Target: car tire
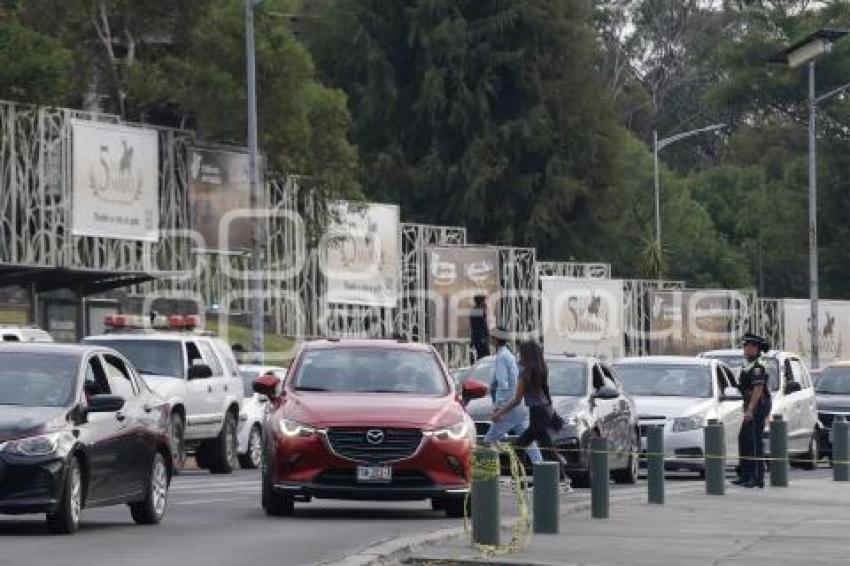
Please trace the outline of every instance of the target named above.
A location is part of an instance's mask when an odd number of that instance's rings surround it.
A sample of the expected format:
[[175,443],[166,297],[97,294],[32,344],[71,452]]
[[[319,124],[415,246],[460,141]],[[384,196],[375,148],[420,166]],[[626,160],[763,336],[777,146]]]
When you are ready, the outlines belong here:
[[590,478],[589,472],[572,472],[568,473],[569,479],[570,477],[571,486],[575,488],[589,488],[591,483]]
[[810,440],[808,451],[797,459],[797,467],[804,470],[814,470],[817,468],[819,461],[819,453],[820,449],[819,440],[819,434],[816,429]]
[[46,520],[50,532],[57,534],[73,534],[79,529],[80,517],[83,506],[83,481],[79,458],[71,457],[65,475],[61,497],[54,511],[47,514]]
[[638,480],[639,468],[640,464],[637,444],[633,444],[628,460],[627,467],[622,469],[612,470],[612,477],[616,484],[636,484]]
[[181,473],[185,467],[187,454],[185,436],[185,421],[181,414],[177,413],[173,413],[170,420],[171,430],[171,442],[172,464],[173,474],[177,475]]
[[443,511],[447,518],[457,519],[465,517],[465,511],[466,497],[450,497],[448,498],[437,498],[432,500],[432,508]]
[[267,469],[264,467],[262,475],[262,489],[261,500],[262,506],[268,516],[280,517],[292,515],[294,511],[294,497],[274,490]]
[[263,449],[262,430],[259,425],[254,425],[250,431],[247,443],[247,449],[245,455],[239,455],[239,462],[241,467],[245,469],[258,469],[262,464],[262,459]]
[[232,413],[228,411],[225,416],[224,422],[222,428],[217,437],[210,446],[209,463],[209,469],[212,474],[229,474],[233,472],[238,465],[237,452],[236,421]]
[[167,506],[169,483],[168,471],[162,454],[156,453],[151,464],[146,495],[144,501],[129,504],[132,518],[137,524],[152,525],[159,524],[164,516]]

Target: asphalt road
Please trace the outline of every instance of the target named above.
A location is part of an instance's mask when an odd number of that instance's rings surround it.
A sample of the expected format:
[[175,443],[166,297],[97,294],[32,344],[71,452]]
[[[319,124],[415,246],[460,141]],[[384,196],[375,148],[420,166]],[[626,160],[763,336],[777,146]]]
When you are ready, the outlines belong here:
[[[288,518],[267,518],[259,506],[259,473],[252,471],[242,471],[230,476],[213,476],[205,472],[189,472],[175,479],[172,485],[167,516],[160,526],[138,526],[132,523],[127,507],[84,510],[80,532],[72,536],[54,536],[47,533],[41,517],[0,517],[0,566],[59,565],[65,566],[120,565],[125,566],[174,565],[231,566],[253,564],[296,565],[332,562],[386,540],[462,524],[460,520],[448,520],[440,513],[431,511],[429,502],[384,503],[321,501],[297,505],[295,516]],[[827,468],[812,472],[793,472],[792,476],[825,477],[831,473]],[[697,482],[693,474],[678,474],[670,478],[678,483]],[[645,491],[645,481],[633,487],[614,487],[619,492]],[[564,498],[587,498],[586,490],[577,490]],[[505,509],[511,508],[510,490],[504,489]]]

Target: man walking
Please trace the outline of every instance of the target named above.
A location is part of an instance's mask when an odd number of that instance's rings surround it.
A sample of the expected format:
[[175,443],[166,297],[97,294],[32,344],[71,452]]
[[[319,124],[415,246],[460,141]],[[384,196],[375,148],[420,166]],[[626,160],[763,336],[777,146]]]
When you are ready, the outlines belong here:
[[[494,412],[511,402],[516,392],[519,370],[515,356],[508,347],[506,337],[508,333],[504,328],[495,329],[491,336],[496,348],[493,377],[490,389]],[[484,438],[484,444],[494,444],[500,442],[509,434],[519,435],[528,428],[529,420],[527,409],[521,405],[515,407],[504,415],[499,421],[493,423]],[[529,460],[533,463],[544,461],[537,443],[532,443],[526,450]]]

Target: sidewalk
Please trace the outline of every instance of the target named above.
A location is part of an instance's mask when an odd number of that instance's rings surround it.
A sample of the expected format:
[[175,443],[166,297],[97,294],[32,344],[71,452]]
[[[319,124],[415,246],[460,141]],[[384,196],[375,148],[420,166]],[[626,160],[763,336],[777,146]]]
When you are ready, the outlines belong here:
[[586,508],[572,509],[561,517],[561,535],[535,535],[528,547],[519,553],[483,560],[466,537],[446,539],[437,545],[420,548],[395,563],[416,565],[441,564],[652,565],[771,565],[845,565],[850,563],[850,484],[835,483],[829,479],[799,479],[786,488],[745,489],[728,486],[726,496],[706,496],[703,491],[688,493],[668,493],[666,505],[648,505],[645,499],[612,500],[609,520],[593,520]]

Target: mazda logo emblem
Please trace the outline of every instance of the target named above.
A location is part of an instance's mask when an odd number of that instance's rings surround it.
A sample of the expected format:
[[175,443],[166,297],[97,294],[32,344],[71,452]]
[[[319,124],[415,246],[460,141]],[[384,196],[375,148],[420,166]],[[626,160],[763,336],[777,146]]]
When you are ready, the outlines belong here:
[[383,443],[385,439],[385,435],[383,431],[378,429],[371,429],[366,432],[366,441],[371,445],[379,445]]

